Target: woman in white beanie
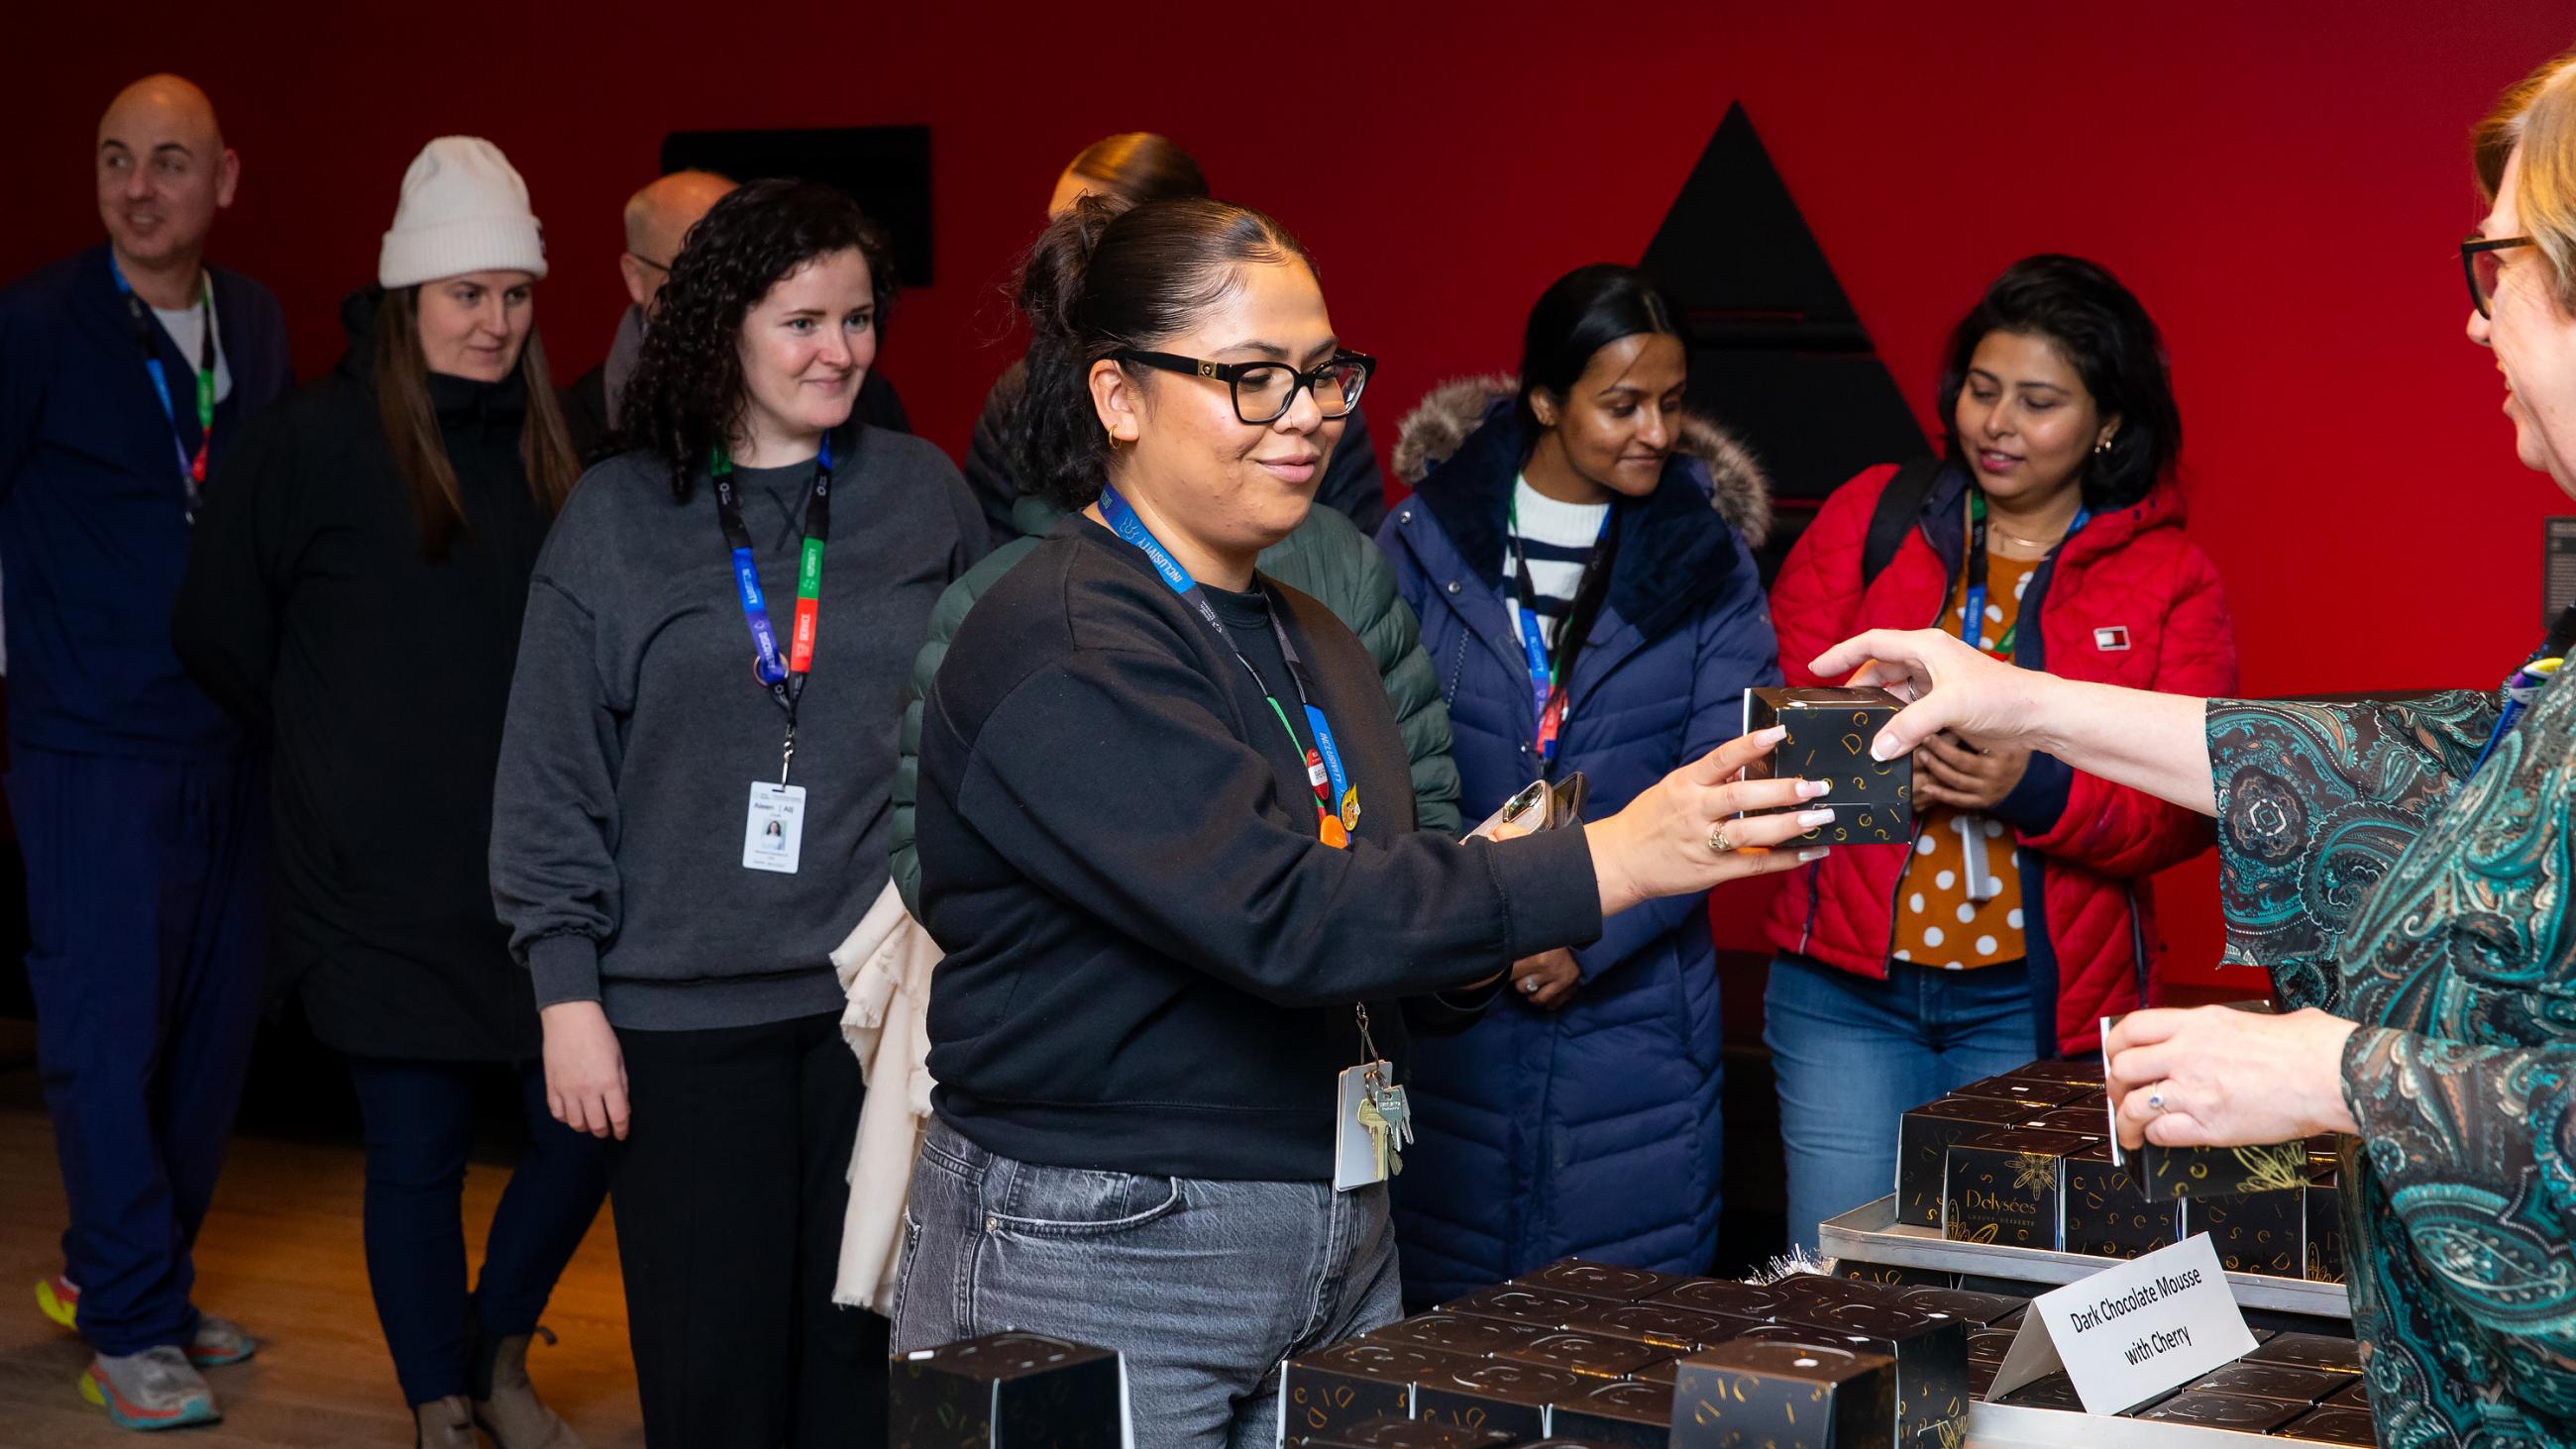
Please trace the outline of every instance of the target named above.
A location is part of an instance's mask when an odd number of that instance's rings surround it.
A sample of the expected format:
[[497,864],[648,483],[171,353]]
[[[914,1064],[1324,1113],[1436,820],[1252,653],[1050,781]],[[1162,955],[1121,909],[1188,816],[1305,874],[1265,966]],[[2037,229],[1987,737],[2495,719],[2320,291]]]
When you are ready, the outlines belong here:
[[[540,1311],[606,1192],[605,1152],[548,1113],[529,980],[514,965],[486,883],[495,766],[533,563],[578,473],[534,326],[533,288],[547,268],[524,182],[489,141],[449,136],[430,143],[410,166],[373,285],[343,304],[351,344],[339,367],[246,428],[199,524],[173,630],[182,660],[206,691],[272,743],[279,885],[278,962],[322,1040],[348,1054],[366,1135],[365,1241],[371,1290],[422,1445],[471,1449],[478,1420],[504,1449],[572,1449],[581,1442],[530,1389],[523,1363]],[[477,1086],[496,1065],[514,1073],[532,1139],[491,1223],[480,1281],[468,1295],[461,1193]]]

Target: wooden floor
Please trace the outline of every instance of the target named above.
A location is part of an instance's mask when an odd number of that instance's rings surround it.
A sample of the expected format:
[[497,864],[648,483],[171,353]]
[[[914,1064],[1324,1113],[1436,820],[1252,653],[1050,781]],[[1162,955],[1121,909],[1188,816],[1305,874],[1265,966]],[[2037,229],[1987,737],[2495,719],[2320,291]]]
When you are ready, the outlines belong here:
[[[0,1444],[11,1446],[287,1446],[410,1445],[413,1432],[369,1298],[360,1244],[361,1168],[356,1149],[237,1139],[197,1252],[199,1306],[243,1322],[263,1344],[249,1363],[207,1373],[226,1414],[222,1424],[143,1438],[116,1429],[74,1387],[88,1356],[80,1341],[39,1314],[32,1285],[59,1267],[58,1242],[64,1211],[48,1125],[34,1102],[30,1068],[0,1069]],[[531,1373],[542,1393],[596,1449],[642,1445],[612,1226],[604,1210],[552,1299],[546,1318],[562,1342],[532,1348]],[[465,1208],[476,1253],[507,1172],[479,1167],[468,1173]]]

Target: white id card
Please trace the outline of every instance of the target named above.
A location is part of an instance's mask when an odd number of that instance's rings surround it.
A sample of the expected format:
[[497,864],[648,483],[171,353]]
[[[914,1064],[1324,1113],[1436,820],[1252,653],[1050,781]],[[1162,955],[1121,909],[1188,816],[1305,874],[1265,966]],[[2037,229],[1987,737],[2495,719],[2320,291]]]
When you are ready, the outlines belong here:
[[1387,1180],[1389,1173],[1374,1133],[1363,1123],[1359,1110],[1368,1103],[1368,1084],[1373,1074],[1381,1081],[1391,1078],[1391,1065],[1384,1061],[1347,1068],[1338,1076],[1336,1113],[1336,1165],[1333,1186],[1340,1193]]
[[742,859],[744,868],[793,874],[798,868],[806,793],[805,787],[756,781],[751,784]]

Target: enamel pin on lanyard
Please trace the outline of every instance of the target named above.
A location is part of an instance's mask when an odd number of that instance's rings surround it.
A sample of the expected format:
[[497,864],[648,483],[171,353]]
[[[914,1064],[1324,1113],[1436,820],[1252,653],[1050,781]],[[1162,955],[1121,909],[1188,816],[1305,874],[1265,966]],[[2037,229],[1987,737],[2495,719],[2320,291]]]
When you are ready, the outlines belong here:
[[789,649],[783,659],[770,619],[728,452],[721,444],[712,452],[711,469],[721,527],[729,546],[738,594],[755,648],[753,666],[755,677],[786,715],[780,775],[776,783],[756,779],[750,786],[742,858],[744,868],[793,875],[798,869],[806,800],[805,787],[788,783],[796,741],[798,709],[812,667],[819,624],[819,588],[829,528],[829,500],[833,469],[832,441],[827,432],[816,457],[814,478],[803,507],[796,610]]

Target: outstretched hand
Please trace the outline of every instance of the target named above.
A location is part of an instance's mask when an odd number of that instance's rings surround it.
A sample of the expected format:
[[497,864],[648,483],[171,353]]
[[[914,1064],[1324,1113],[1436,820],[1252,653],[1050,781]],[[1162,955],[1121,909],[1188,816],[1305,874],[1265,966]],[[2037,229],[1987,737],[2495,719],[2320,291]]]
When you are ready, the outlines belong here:
[[1999,661],[1942,631],[1931,629],[1904,631],[1880,629],[1844,641],[1811,662],[1814,674],[1829,679],[1853,670],[1849,683],[1854,687],[1882,686],[1909,703],[1879,730],[1870,750],[1875,759],[1888,760],[1910,753],[1945,730],[1985,748],[2027,747],[2026,723],[2034,717],[2036,693],[2046,687],[2048,676]]

